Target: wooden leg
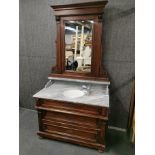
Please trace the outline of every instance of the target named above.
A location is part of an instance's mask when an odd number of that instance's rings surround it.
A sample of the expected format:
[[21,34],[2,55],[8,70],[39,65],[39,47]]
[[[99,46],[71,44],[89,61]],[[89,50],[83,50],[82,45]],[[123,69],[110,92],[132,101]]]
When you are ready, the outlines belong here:
[[100,153],[103,153],[105,151],[102,149],[98,149],[99,154]]
[[100,147],[99,149],[98,147],[98,152],[101,153],[103,153],[105,149],[105,147]]
[[41,136],[37,136],[40,138],[38,139],[43,139],[45,138]]
[[38,134],[38,131],[37,134],[39,138],[40,139],[44,139],[44,137]]

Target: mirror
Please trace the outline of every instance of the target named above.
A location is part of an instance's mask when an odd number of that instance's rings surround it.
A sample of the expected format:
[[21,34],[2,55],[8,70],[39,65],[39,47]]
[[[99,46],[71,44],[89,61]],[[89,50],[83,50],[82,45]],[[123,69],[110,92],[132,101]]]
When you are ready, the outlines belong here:
[[65,69],[66,71],[83,72],[89,72],[91,71],[91,67],[92,49],[92,37],[93,25],[94,21],[92,20],[80,20],[76,21],[66,21],[65,24]]

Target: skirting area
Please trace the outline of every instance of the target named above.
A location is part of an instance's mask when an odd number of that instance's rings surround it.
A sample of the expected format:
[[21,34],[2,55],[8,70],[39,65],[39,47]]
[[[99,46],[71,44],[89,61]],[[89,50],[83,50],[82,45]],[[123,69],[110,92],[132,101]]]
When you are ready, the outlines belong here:
[[128,140],[125,132],[115,131],[117,130],[108,129],[107,142],[107,147],[104,153],[100,153],[96,150],[91,149],[67,143],[51,140],[39,138],[36,133],[38,130],[37,114],[36,111],[20,108],[20,115],[19,113],[20,121],[20,130],[19,134],[20,138],[20,155],[102,155],[100,154],[109,155],[134,155],[134,149],[132,145],[130,144]]

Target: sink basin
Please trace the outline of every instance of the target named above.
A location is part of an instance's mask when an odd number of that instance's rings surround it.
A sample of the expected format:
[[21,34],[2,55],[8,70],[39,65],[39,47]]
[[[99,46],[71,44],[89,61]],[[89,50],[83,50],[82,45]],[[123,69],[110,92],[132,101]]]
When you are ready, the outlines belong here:
[[74,89],[75,90],[67,90],[63,92],[63,94],[65,97],[72,98],[76,98],[84,96],[85,94],[83,91]]

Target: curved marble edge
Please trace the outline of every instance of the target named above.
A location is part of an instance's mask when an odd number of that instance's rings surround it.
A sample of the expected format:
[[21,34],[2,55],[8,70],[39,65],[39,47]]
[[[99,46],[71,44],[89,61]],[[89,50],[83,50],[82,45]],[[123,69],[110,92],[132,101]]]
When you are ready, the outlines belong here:
[[56,98],[58,99],[53,98],[55,99],[51,98],[43,97],[36,96],[38,95],[33,95],[34,98],[39,99],[45,99],[57,101],[64,102],[68,102],[76,104],[80,104],[83,105],[81,104],[85,105],[89,105],[103,107],[109,108],[110,107],[109,102],[108,99],[109,101],[109,96],[108,95],[104,95],[108,97],[107,102],[108,100],[108,102],[103,104],[104,103],[100,104],[102,103],[91,102],[93,103],[87,102],[81,102],[72,100],[68,100],[59,98],[60,99]]
[[49,81],[45,86],[45,87],[35,94],[34,93],[33,97],[38,98],[48,99],[61,101],[65,101],[74,103],[78,103],[92,105],[100,106],[105,107],[109,107],[109,89],[107,85],[100,85],[92,84],[91,88],[89,91],[89,93],[81,97],[73,98],[68,97],[70,96],[64,96],[63,93],[68,90],[72,90],[76,89],[81,90],[82,88],[83,83],[79,84],[78,82],[72,82],[55,80],[49,80]]
[[52,77],[48,77],[49,80],[54,80],[65,81],[76,82],[87,83],[100,84],[110,85],[110,82],[106,81],[101,81],[87,80],[76,79],[66,78]]

